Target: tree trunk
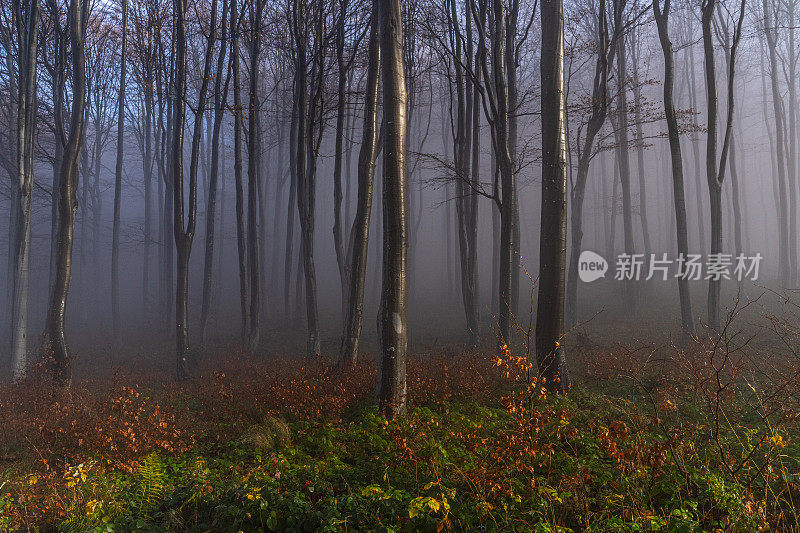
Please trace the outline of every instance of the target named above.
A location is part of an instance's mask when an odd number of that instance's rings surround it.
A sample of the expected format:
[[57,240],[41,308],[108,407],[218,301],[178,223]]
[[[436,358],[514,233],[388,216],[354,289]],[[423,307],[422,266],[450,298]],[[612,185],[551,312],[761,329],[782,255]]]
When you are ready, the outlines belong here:
[[[700,139],[697,132],[693,131],[690,137],[690,141],[693,150],[694,170],[694,177],[697,208],[697,217],[699,241],[699,252],[706,252],[706,240],[704,214],[702,196],[702,177],[701,168]],[[694,52],[694,47],[689,45],[689,51],[688,60],[690,64],[690,81],[689,85],[692,109],[697,110],[699,105],[697,95],[695,67]],[[695,127],[699,126],[695,123]]]
[[31,210],[34,180],[33,168],[34,138],[36,115],[37,70],[36,66],[39,26],[39,0],[30,0],[25,18],[19,9],[16,14],[18,46],[18,77],[16,107],[16,137],[15,141],[16,173],[13,185],[13,201],[12,212],[17,216],[13,223],[12,247],[13,257],[13,279],[11,305],[11,354],[12,376],[15,381],[24,378],[27,368],[27,328],[30,268],[31,222]]
[[65,326],[67,300],[72,271],[72,255],[75,213],[77,208],[76,195],[79,156],[83,139],[84,109],[86,94],[85,63],[84,45],[85,41],[87,6],[84,0],[71,0],[69,10],[72,75],[72,104],[69,134],[60,168],[58,199],[58,235],[55,262],[55,277],[47,315],[46,327],[44,336],[47,355],[51,357],[56,382],[69,385],[71,378],[71,356],[66,337]]
[[768,3],[764,0],[763,5],[766,23],[765,34],[767,43],[775,127],[776,151],[779,193],[778,211],[779,215],[778,231],[779,243],[779,274],[781,282],[786,288],[790,285],[792,276],[789,240],[789,223],[787,197],[788,196],[787,185],[785,147],[785,140],[783,104],[778,83],[777,40],[775,25],[777,17],[773,15],[771,16]]
[[[647,213],[647,203],[644,155],[644,140],[642,122],[643,122],[642,107],[643,103],[641,97],[642,89],[639,78],[639,55],[637,53],[632,55],[633,62],[636,66],[633,70],[634,107],[635,127],[635,135],[637,158],[637,168],[639,191],[639,212],[645,252],[648,257],[652,250]],[[633,42],[633,47],[635,50],[639,43]]]
[[610,45],[607,24],[605,0],[600,0],[598,11],[598,49],[592,98],[592,113],[587,124],[587,129],[582,148],[579,152],[576,179],[571,192],[571,243],[566,290],[566,324],[569,329],[577,324],[578,269],[583,235],[582,216],[586,185],[595,137],[602,127],[607,116],[608,100],[607,82],[610,61],[608,55]]
[[349,270],[348,275],[349,285],[347,307],[339,361],[339,366],[352,367],[358,358],[359,343],[363,322],[364,291],[366,278],[369,236],[373,191],[373,182],[377,152],[377,114],[378,84],[381,64],[380,7],[378,0],[374,0],[372,8],[368,57],[368,65],[362,134],[362,141],[358,161],[358,186],[356,210],[348,244]]
[[338,76],[335,147],[333,180],[334,218],[333,232],[334,246],[339,273],[342,299],[342,318],[346,321],[347,307],[347,288],[348,284],[346,260],[342,234],[342,203],[343,199],[342,184],[343,149],[346,96],[346,73],[344,57],[345,31],[345,19],[347,4],[347,0],[339,0],[339,9],[336,34],[336,53]]
[[566,261],[567,194],[566,133],[565,129],[566,115],[564,97],[564,65],[563,6],[561,0],[544,0],[541,7],[542,21],[541,75],[542,145],[542,196],[539,287],[535,337],[537,364],[545,387],[550,391],[567,392],[571,384],[563,348],[565,271]]
[[315,46],[310,87],[311,97],[309,101],[306,83],[307,34],[300,34],[303,20],[302,6],[295,4],[295,30],[297,53],[297,60],[295,66],[295,97],[297,101],[299,119],[296,156],[297,184],[297,197],[302,243],[301,247],[305,288],[308,337],[307,352],[309,356],[319,355],[321,351],[314,258],[315,179],[318,144],[315,134],[321,135],[323,124],[317,113],[321,111],[320,99],[324,74],[322,39],[323,14],[321,5],[317,5],[315,12]]
[[223,0],[221,48],[217,60],[214,91],[215,99],[213,130],[211,140],[211,156],[208,194],[206,198],[206,236],[204,260],[204,268],[202,292],[202,302],[199,332],[200,343],[204,348],[207,344],[207,327],[211,304],[211,289],[213,278],[213,266],[215,239],[215,219],[219,169],[220,141],[220,133],[224,114],[231,74],[231,69],[228,68],[223,89],[222,84],[222,76],[226,51],[226,20],[228,5],[228,0]]
[[[505,44],[506,18],[502,0],[492,0],[494,29],[492,36],[493,91],[495,103],[493,138],[500,177],[500,197],[498,203],[500,214],[500,259],[498,301],[500,309],[498,339],[498,346],[501,350],[510,344],[512,331],[513,281],[513,267],[515,246],[514,239],[514,207],[516,203],[516,191],[515,176],[509,142],[509,106],[507,84]],[[489,79],[484,69],[484,79]]]
[[[665,114],[668,130],[672,168],[673,186],[678,252],[683,257],[688,257],[688,233],[686,215],[681,148],[673,94],[674,88],[674,55],[672,43],[669,37],[668,30],[670,0],[665,0],[663,11],[660,10],[658,0],[654,0],[653,7],[665,63],[665,72],[663,90],[663,95]],[[694,329],[688,283],[688,279],[679,276],[677,280],[681,309],[682,328],[684,332],[690,335],[694,334]]]
[[231,44],[230,59],[233,76],[234,108],[234,163],[236,226],[239,273],[241,320],[241,339],[243,344],[247,342],[250,324],[250,298],[244,215],[244,199],[242,169],[242,138],[243,122],[241,114],[242,109],[238,38],[238,18],[235,0],[231,0]]
[[152,87],[152,65],[148,65],[144,90],[144,103],[145,107],[144,128],[143,176],[144,186],[144,229],[142,282],[143,314],[147,322],[151,319],[150,298],[150,260],[152,237],[152,178],[154,161],[152,143],[153,117],[153,109],[154,105]]
[[264,0],[254,0],[255,7],[251,7],[250,77],[249,82],[248,138],[248,182],[247,225],[247,247],[250,307],[247,346],[251,352],[257,349],[260,338],[260,275],[258,231],[258,190],[261,159],[261,132],[258,90],[258,58],[260,50],[260,20],[264,5]]
[[[631,255],[635,253],[634,247],[631,190],[630,189],[630,166],[628,140],[628,115],[627,88],[628,82],[627,75],[627,57],[624,38],[621,34],[617,42],[617,56],[619,97],[618,110],[619,114],[618,125],[619,147],[618,145],[620,183],[622,191],[622,205],[624,240],[624,253]],[[622,12],[626,4],[625,0],[614,0],[615,27],[620,27],[623,23]],[[624,292],[627,306],[633,306],[635,302],[633,280],[624,282],[625,287]]]
[[406,129],[406,84],[403,51],[403,32],[400,0],[374,0],[380,2],[382,74],[385,128],[384,133],[383,196],[384,215],[383,278],[380,311],[380,326],[381,354],[377,396],[380,415],[390,419],[402,415],[406,409],[406,364],[407,352],[406,277],[408,236],[407,232]]
[[[744,0],[742,0],[739,21],[734,33],[730,52],[726,53],[728,65],[728,108],[726,128],[718,167],[717,158],[717,99],[716,76],[712,27],[712,21],[715,11],[715,0],[704,0],[701,17],[705,64],[707,100],[708,100],[707,149],[706,165],[711,211],[711,254],[720,254],[722,250],[722,186],[727,160],[733,120],[734,106],[733,90],[734,86],[734,71],[736,51],[741,33],[741,27],[744,14]],[[721,280],[710,278],[707,298],[709,327],[716,332],[720,330],[719,303],[720,299]]]
[[290,151],[290,168],[289,172],[290,186],[287,213],[284,270],[284,319],[288,325],[291,321],[291,311],[290,300],[291,286],[294,237],[295,211],[293,207],[296,201],[297,177],[297,155],[296,157],[298,126],[299,120],[297,112],[297,100],[293,98],[292,114],[290,128],[290,137],[289,141]]
[[199,151],[202,132],[202,115],[205,109],[208,83],[210,75],[215,36],[217,15],[217,1],[213,1],[211,8],[210,32],[207,41],[203,71],[193,129],[189,173],[189,190],[188,213],[184,217],[183,132],[185,119],[186,75],[186,61],[185,0],[174,0],[176,24],[176,71],[175,84],[177,95],[176,119],[174,124],[172,161],[173,165],[174,213],[173,225],[177,254],[176,315],[176,353],[177,357],[176,378],[181,381],[189,377],[190,351],[188,333],[188,293],[189,261],[196,224],[197,202],[197,180]]
[[[789,259],[789,282],[793,287],[796,283],[798,274],[798,265],[797,220],[798,216],[797,199],[797,99],[796,83],[797,75],[797,55],[795,40],[795,17],[796,1],[786,2],[786,9],[788,16],[788,39],[787,56],[783,56],[788,62],[788,73],[786,67],[783,72],[787,74],[788,96],[788,126],[789,130],[788,141],[788,157],[786,162],[787,180],[789,195],[789,226],[787,231],[789,247],[788,253]],[[741,249],[741,224],[740,219],[738,193],[734,199],[735,221],[738,240],[737,251]],[[731,164],[732,178],[732,186],[738,191],[738,181],[734,179],[735,167],[733,160]],[[735,150],[732,139],[731,153]]]
[[118,342],[120,330],[119,293],[119,247],[121,216],[122,172],[124,153],[125,89],[127,61],[127,31],[128,9],[127,0],[122,0],[122,29],[121,56],[119,97],[118,102],[117,146],[116,159],[113,216],[111,262],[111,296],[112,324],[114,339]]

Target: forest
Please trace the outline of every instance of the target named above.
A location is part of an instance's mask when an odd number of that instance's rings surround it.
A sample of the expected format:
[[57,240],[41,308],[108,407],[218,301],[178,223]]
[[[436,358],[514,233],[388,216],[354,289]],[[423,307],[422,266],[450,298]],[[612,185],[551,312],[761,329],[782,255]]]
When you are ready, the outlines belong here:
[[0,532],[454,531],[577,532],[800,532],[800,278],[798,220],[800,161],[800,2],[796,0],[12,0],[0,2],[0,175],[0,269],[6,279],[0,298]]

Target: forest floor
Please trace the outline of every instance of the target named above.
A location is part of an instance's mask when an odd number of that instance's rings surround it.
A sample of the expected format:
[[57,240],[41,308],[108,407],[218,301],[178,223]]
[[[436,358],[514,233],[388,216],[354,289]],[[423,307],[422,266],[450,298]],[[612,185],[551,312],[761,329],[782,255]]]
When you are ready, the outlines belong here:
[[744,309],[735,318],[746,325],[735,331],[732,320],[721,337],[703,334],[698,339],[671,341],[654,313],[648,329],[620,326],[612,337],[603,325],[584,324],[566,343],[576,384],[567,396],[546,395],[534,381],[524,344],[498,358],[491,350],[421,344],[409,362],[409,413],[399,421],[385,422],[371,408],[377,370],[371,360],[344,374],[321,360],[246,354],[227,347],[202,359],[189,383],[175,384],[149,369],[116,371],[75,379],[69,389],[54,387],[43,376],[0,388],[0,531],[537,531],[798,531],[800,492],[800,434],[797,423],[797,364],[789,321],[759,310],[760,327],[772,337],[758,338]]

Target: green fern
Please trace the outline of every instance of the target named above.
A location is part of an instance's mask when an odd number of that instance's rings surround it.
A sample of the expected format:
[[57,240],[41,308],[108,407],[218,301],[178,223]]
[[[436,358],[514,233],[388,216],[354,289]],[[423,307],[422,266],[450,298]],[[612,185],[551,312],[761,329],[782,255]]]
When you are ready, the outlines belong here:
[[166,475],[164,471],[164,464],[160,457],[154,452],[143,458],[137,472],[137,487],[135,495],[135,499],[141,518],[148,518],[150,514],[162,500],[165,492],[166,484]]
[[66,519],[61,522],[59,529],[65,533],[79,533],[87,531],[94,525],[83,509],[71,509]]

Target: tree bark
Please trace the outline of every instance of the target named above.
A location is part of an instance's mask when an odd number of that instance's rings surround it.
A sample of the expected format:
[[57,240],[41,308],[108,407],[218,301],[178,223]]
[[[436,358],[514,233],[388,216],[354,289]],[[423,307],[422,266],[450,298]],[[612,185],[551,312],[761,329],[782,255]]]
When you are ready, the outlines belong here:
[[565,271],[566,260],[567,192],[566,138],[565,124],[566,116],[564,97],[564,68],[563,5],[561,0],[543,0],[541,8],[542,20],[541,76],[542,144],[542,198],[539,285],[535,339],[537,364],[544,386],[550,391],[567,392],[571,384],[563,347]]
[[383,87],[384,121],[383,205],[384,209],[383,277],[380,313],[380,327],[381,353],[377,395],[380,414],[390,420],[406,412],[406,364],[408,335],[406,309],[406,278],[408,235],[407,231],[406,128],[406,84],[403,51],[403,31],[400,0],[373,0],[380,2],[382,75]]
[[381,66],[380,6],[378,0],[374,0],[372,7],[368,56],[368,65],[362,134],[362,142],[358,159],[358,186],[356,211],[348,245],[349,269],[348,275],[349,285],[346,316],[338,365],[351,368],[357,361],[359,350],[359,343],[363,322],[364,291],[366,278],[370,223],[372,206],[374,173],[377,153],[377,115],[378,85]]
[[72,271],[72,256],[75,214],[77,206],[76,197],[79,158],[83,136],[86,90],[85,67],[85,41],[87,6],[85,0],[71,0],[69,8],[71,56],[72,70],[72,105],[69,132],[60,168],[58,199],[58,220],[57,245],[55,261],[55,277],[48,310],[44,337],[46,353],[51,357],[55,381],[68,385],[71,380],[71,356],[66,336],[65,325],[67,300]]
[[40,0],[31,0],[24,15],[20,4],[16,4],[16,11],[18,54],[18,75],[16,107],[15,171],[12,199],[14,203],[11,210],[16,216],[12,230],[13,274],[11,306],[11,354],[12,376],[15,381],[24,378],[27,368],[27,328],[30,268],[31,222],[31,210],[34,182],[33,165],[34,139],[36,116],[37,69],[36,64],[38,44]]

